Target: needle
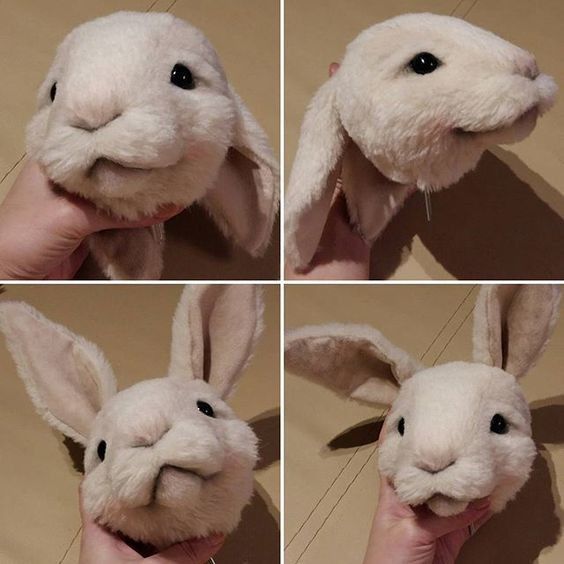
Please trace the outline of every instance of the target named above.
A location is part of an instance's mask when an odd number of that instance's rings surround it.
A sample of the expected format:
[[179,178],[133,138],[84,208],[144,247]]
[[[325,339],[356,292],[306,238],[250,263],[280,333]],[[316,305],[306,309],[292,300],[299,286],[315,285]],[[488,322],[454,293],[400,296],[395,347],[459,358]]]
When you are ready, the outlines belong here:
[[430,191],[426,189],[424,191],[425,205],[427,221],[430,222],[431,220],[432,214],[431,199],[431,195]]

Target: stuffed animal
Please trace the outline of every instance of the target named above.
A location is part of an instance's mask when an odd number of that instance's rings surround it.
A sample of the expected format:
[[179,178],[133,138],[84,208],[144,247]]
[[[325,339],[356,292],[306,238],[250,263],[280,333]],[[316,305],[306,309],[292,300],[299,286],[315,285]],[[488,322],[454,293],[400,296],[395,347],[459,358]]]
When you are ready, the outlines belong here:
[[533,55],[486,31],[457,18],[431,14],[405,14],[370,27],[349,44],[339,69],[314,95],[304,116],[299,144],[289,182],[285,204],[285,246],[288,263],[300,270],[308,266],[318,247],[339,175],[351,220],[368,243],[376,240],[407,198],[417,190],[429,193],[451,185],[475,167],[482,154],[490,145],[512,143],[523,139],[531,133],[539,117],[553,105],[557,88],[553,78],[540,73]]
[[500,512],[528,480],[536,450],[531,434],[531,417],[529,408],[517,380],[527,372],[543,352],[557,319],[560,293],[557,287],[549,285],[501,285],[482,287],[474,312],[474,362],[453,362],[428,368],[391,343],[377,330],[367,326],[338,324],[303,327],[289,332],[286,339],[286,365],[290,370],[313,379],[347,397],[364,402],[392,405],[384,424],[385,435],[379,446],[379,466],[382,473],[391,483],[401,501],[412,506],[425,505],[440,517],[461,513],[471,501],[490,495],[492,512]]
[[[62,189],[92,201],[99,209],[130,220],[153,214],[162,206],[170,204],[185,206],[199,200],[224,232],[254,256],[260,256],[268,245],[278,205],[278,168],[264,132],[229,84],[217,54],[201,31],[168,13],[120,12],[82,24],[69,34],[58,48],[53,64],[39,90],[37,112],[27,127],[27,150],[30,157],[37,160],[49,178]],[[89,238],[90,249],[107,276],[116,279],[158,279],[162,270],[163,228],[159,227],[130,230],[116,230],[95,234]]]
[[162,548],[179,541],[216,533],[228,533],[238,525],[242,508],[249,502],[253,488],[253,469],[257,460],[257,439],[248,424],[239,419],[225,402],[250,358],[262,328],[263,301],[257,287],[250,285],[198,285],[184,289],[174,317],[170,366],[168,377],[142,381],[118,393],[112,369],[100,350],[93,344],[47,319],[27,304],[16,302],[0,302],[0,326],[21,378],[35,407],[49,424],[85,447],[82,492],[84,510],[99,523],[134,540]]

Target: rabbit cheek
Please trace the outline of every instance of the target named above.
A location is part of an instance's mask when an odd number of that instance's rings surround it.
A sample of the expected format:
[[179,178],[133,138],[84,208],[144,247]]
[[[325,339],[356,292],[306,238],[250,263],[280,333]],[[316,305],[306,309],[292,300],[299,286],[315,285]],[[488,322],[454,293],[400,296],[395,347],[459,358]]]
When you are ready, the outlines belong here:
[[529,437],[515,437],[503,450],[503,452],[497,454],[497,470],[499,474],[497,478],[497,484],[492,495],[492,510],[496,512],[501,511],[509,500],[513,499],[529,478],[532,466],[537,453],[536,447],[533,440]]
[[91,516],[94,520],[99,521],[104,512],[106,505],[111,497],[111,487],[106,468],[104,464],[100,464],[91,471],[87,470],[84,480],[81,487],[82,500],[84,508],[87,514]]
[[[401,440],[399,436],[394,436],[388,435],[379,446],[379,454],[378,463],[381,473],[393,483],[397,470],[400,445],[399,444]],[[394,433],[394,430],[390,430],[389,433]]]
[[28,155],[32,158],[36,158],[44,144],[47,133],[49,115],[50,111],[50,107],[44,107],[33,116],[26,129],[26,148]]

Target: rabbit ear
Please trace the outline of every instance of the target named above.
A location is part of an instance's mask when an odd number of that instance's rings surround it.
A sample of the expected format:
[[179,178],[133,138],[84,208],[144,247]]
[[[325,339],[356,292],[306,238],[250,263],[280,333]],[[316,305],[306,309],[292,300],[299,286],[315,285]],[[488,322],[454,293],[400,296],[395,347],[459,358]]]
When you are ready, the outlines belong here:
[[559,288],[554,285],[499,285],[483,286],[480,291],[474,312],[474,361],[501,368],[517,377],[523,376],[539,358],[550,338],[558,317],[560,294]]
[[346,397],[370,403],[390,405],[396,397],[399,385],[424,367],[405,352],[392,344],[378,331],[368,326],[349,324],[329,324],[331,325],[307,326],[286,333],[285,352],[285,366],[303,376],[309,377]]
[[355,224],[363,237],[371,243],[377,239],[394,216],[402,207],[404,203],[416,190],[415,186],[403,185],[392,181],[384,177],[380,171],[368,160],[354,142],[349,142],[344,153],[342,164],[342,188],[347,200],[347,207],[351,221]]
[[169,371],[171,377],[206,380],[224,398],[230,394],[251,357],[262,329],[263,305],[262,295],[257,285],[201,285],[187,286],[184,290],[174,315],[172,335],[171,360]]
[[339,173],[339,163],[348,137],[341,123],[336,105],[335,75],[326,82],[317,92],[311,101],[302,123],[300,139],[289,181],[285,205],[285,244],[287,260],[294,266],[303,268],[311,261],[319,244],[327,218]]
[[0,329],[5,335],[8,348],[15,362],[19,376],[23,380],[29,395],[36,408],[49,424],[80,443],[86,445],[94,419],[104,403],[116,392],[116,381],[110,366],[97,346],[63,327],[50,321],[29,305],[17,302],[2,302],[0,306]]
[[269,242],[279,203],[279,175],[278,166],[271,150],[265,133],[236,93],[230,89],[237,113],[235,138],[230,148],[214,185],[201,202],[214,219],[226,236],[231,237],[253,256],[259,256],[263,254]]

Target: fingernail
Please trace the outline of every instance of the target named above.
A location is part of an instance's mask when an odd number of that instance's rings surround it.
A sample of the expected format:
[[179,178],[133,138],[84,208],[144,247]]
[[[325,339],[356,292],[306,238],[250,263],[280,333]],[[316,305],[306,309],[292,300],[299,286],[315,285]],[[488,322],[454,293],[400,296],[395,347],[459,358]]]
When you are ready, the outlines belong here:
[[487,509],[490,505],[490,498],[486,497],[486,498],[476,500],[469,504],[469,508],[475,510],[482,510]]
[[202,538],[200,540],[202,543],[211,547],[214,547],[219,545],[222,544],[225,538],[225,535],[224,535],[220,533],[212,535]]
[[155,217],[158,218],[165,218],[175,214],[181,211],[182,209],[181,207],[175,204],[169,204],[159,208]]

